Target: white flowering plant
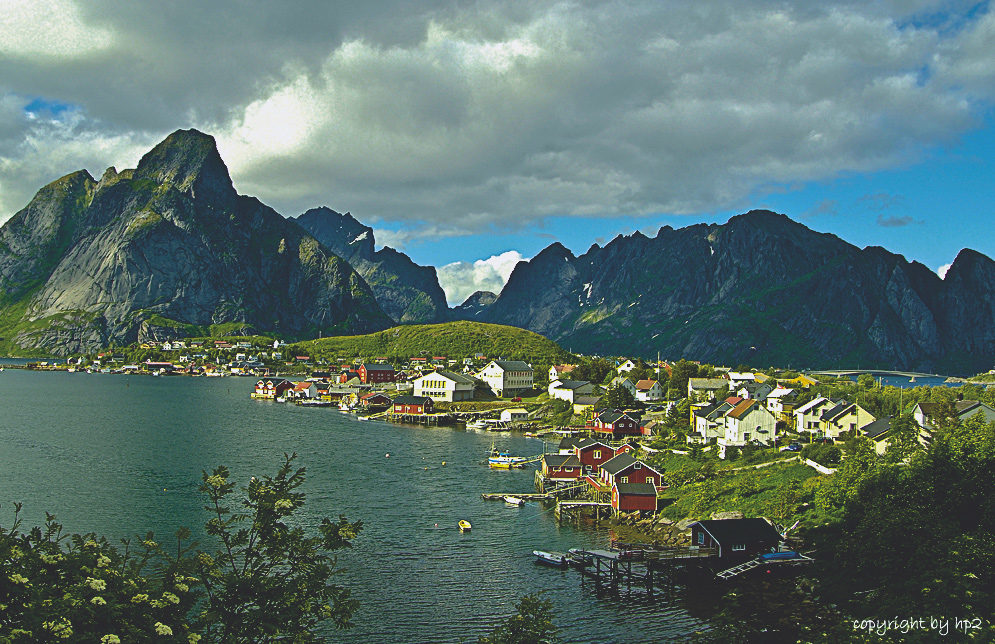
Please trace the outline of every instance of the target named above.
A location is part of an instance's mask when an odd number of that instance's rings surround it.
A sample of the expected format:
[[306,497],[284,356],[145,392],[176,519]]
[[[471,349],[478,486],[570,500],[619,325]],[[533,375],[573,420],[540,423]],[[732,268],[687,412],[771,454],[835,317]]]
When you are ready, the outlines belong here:
[[189,531],[178,533],[179,549],[174,557],[164,551],[149,533],[134,549],[129,541],[123,541],[121,549],[94,534],[68,535],[54,515],[48,514],[45,526],[22,531],[21,504],[14,504],[14,519],[9,529],[0,525],[0,644],[45,641],[82,642],[86,641],[119,642],[124,638],[130,641],[143,641],[146,634],[153,631],[156,623],[167,624],[176,635],[161,642],[187,642],[186,633],[190,632],[187,616],[204,592],[198,586],[159,609],[148,603],[137,603],[130,600],[138,593],[159,597],[171,589],[167,581],[177,575],[191,572],[195,563],[183,541],[189,537]]
[[198,549],[186,527],[175,532],[175,547],[165,548],[151,532],[115,546],[96,534],[68,535],[53,515],[47,515],[45,526],[22,530],[21,504],[15,504],[11,527],[0,526],[0,644],[48,642],[119,644],[126,641],[171,644],[307,643],[320,641],[313,631],[322,622],[330,621],[339,628],[347,628],[358,605],[347,590],[330,582],[337,569],[333,551],[349,546],[362,528],[362,522],[322,520],[319,526],[307,530],[294,522],[294,514],[304,506],[304,468],[293,469],[295,455],[285,455],[282,467],[274,477],[253,478],[239,496],[225,466],[204,474],[200,491],[206,495],[211,518],[206,525],[207,534],[217,540],[217,549],[209,552]]

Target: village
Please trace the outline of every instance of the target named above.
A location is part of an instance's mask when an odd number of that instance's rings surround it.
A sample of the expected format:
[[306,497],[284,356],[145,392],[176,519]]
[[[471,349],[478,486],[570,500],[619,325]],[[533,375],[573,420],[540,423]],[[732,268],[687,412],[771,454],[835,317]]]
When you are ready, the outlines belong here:
[[[577,564],[600,580],[602,561],[610,582],[652,577],[652,570],[706,561],[721,579],[765,565],[810,563],[813,559],[801,553],[804,542],[791,533],[793,510],[772,517],[747,507],[695,516],[675,516],[672,509],[681,505],[681,469],[670,458],[711,458],[719,464],[757,463],[723,470],[729,472],[795,464],[818,476],[831,476],[840,462],[840,446],[858,437],[868,442],[879,456],[889,451],[892,417],[869,411],[859,398],[812,393],[821,385],[818,376],[796,372],[740,370],[689,363],[651,362],[621,357],[595,359],[603,368],[596,373],[579,364],[552,364],[547,368],[521,360],[492,359],[482,354],[458,358],[422,355],[402,360],[377,357],[317,361],[277,340],[266,346],[253,341],[206,340],[150,343],[134,348],[152,355],[141,362],[127,362],[125,351],[109,351],[57,365],[37,363],[28,367],[65,369],[78,372],[170,376],[257,378],[250,397],[262,401],[332,408],[357,414],[360,419],[433,425],[461,425],[477,431],[521,431],[544,440],[542,455],[511,455],[493,450],[490,467],[522,468],[535,464],[534,492],[507,490],[484,496],[498,500],[549,502],[560,520],[613,521],[622,536],[611,550],[597,553],[536,553],[540,560],[557,565]],[[916,402],[910,410],[924,444],[941,410],[936,402]],[[978,400],[957,400],[952,409],[961,421],[981,412],[987,422],[995,420],[995,408]],[[632,572],[633,554],[646,563],[641,572]]]

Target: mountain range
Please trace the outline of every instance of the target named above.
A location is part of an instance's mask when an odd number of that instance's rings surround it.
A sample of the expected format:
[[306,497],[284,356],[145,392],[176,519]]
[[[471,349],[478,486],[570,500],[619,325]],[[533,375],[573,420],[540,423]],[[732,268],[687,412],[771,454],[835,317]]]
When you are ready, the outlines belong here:
[[419,266],[394,248],[375,249],[374,231],[351,216],[322,207],[288,219],[251,197],[237,194],[212,137],[194,130],[175,132],[142,158],[135,170],[108,169],[99,181],[81,170],[43,187],[31,202],[0,228],[0,350],[63,354],[137,341],[206,334],[271,333],[294,339],[373,332],[398,324],[470,320],[516,326],[547,336],[575,352],[688,358],[723,364],[894,368],[963,373],[990,369],[995,351],[995,262],[974,250],[962,250],[943,279],[924,266],[878,247],[858,248],[830,234],[817,233],[781,214],[754,210],[724,223],[662,228],[654,238],[636,232],[576,255],[557,242],[517,266],[500,294],[477,292],[459,307],[448,308],[434,267]]

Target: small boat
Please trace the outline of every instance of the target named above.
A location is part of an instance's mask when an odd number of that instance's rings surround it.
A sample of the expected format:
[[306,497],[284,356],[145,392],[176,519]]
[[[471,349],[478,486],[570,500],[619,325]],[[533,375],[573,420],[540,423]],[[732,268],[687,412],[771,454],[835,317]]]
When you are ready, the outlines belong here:
[[518,468],[523,468],[528,460],[527,457],[513,456],[506,452],[500,452],[492,455],[488,458],[488,463],[491,468],[505,469]]
[[476,430],[481,429],[485,429],[487,426],[486,420],[480,419],[478,420],[472,421],[466,424],[467,429],[474,429]]
[[504,499],[505,503],[511,505],[516,506],[520,506],[525,504],[525,500],[519,497],[511,496],[505,496]]
[[460,520],[458,524],[460,531],[464,533],[471,531],[472,527],[469,521],[464,520]]
[[553,551],[544,551],[536,550],[532,552],[536,557],[536,563],[559,568],[565,568],[568,564],[568,559],[567,555],[561,552]]
[[311,399],[300,400],[297,404],[301,406],[318,407],[328,407],[332,405],[331,401],[326,401]]

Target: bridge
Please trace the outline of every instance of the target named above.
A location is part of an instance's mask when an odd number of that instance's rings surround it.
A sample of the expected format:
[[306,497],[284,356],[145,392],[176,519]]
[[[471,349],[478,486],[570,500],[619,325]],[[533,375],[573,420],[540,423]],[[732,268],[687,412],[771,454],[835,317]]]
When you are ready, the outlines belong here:
[[911,378],[946,378],[946,376],[937,374],[869,369],[845,369],[841,370],[832,370],[812,371],[806,372],[807,375],[840,377],[857,376],[864,374],[869,374],[873,376],[887,376]]

